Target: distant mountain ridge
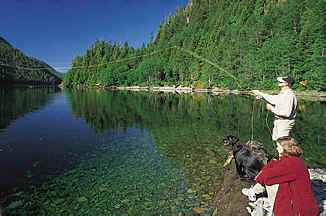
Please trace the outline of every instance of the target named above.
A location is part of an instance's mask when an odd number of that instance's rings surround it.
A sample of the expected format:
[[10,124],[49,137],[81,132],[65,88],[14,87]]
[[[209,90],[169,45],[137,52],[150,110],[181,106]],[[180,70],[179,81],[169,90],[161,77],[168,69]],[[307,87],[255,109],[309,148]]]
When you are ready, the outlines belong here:
[[12,46],[10,43],[0,36],[0,43],[4,43],[8,45],[8,46]]
[[13,84],[19,83],[30,84],[35,84],[37,85],[42,84],[46,84],[57,85],[61,83],[64,75],[53,68],[46,63],[42,61],[32,57],[27,56],[22,52],[18,49],[12,46],[7,40],[0,36],[0,83]]

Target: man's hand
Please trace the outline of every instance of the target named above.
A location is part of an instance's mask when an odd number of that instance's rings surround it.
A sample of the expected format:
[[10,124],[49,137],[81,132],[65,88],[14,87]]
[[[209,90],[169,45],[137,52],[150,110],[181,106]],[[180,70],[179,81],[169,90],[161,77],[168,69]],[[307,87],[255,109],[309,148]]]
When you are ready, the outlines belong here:
[[262,92],[261,92],[258,90],[251,90],[252,93],[257,96],[262,96]]
[[268,111],[272,111],[273,107],[271,104],[266,104],[266,108]]

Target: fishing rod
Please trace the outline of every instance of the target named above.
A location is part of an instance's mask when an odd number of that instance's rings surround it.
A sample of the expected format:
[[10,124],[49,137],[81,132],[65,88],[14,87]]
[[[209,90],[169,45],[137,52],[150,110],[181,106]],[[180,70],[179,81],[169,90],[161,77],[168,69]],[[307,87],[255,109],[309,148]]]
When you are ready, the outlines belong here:
[[[238,93],[250,95],[255,96],[251,89],[243,90],[242,86],[236,77],[230,72],[225,69],[219,65],[204,57],[203,57],[196,53],[190,50],[177,46],[170,46],[172,47],[165,48],[160,50],[145,54],[141,55],[133,56],[132,57],[119,59],[105,63],[95,65],[81,66],[74,66],[70,68],[73,69],[94,68],[96,68],[107,65],[112,64],[120,63],[144,57],[156,55],[156,54],[172,49],[180,50],[185,53],[189,54],[195,58],[207,63],[212,66],[223,72],[233,79],[237,84],[239,88],[239,89],[235,91]],[[23,70],[34,70],[51,69],[48,67],[33,68],[21,66],[13,66],[5,64],[0,63],[0,66],[4,66]],[[251,118],[252,130],[251,139],[253,139],[254,118],[253,114],[254,108],[255,103],[254,102],[253,107],[251,114]],[[256,96],[256,99],[265,101],[266,103],[270,103],[267,101],[262,97],[260,97]],[[268,113],[266,116],[266,124],[269,130],[270,134],[272,134],[267,121]]]
[[[144,57],[151,56],[172,49],[180,50],[191,55],[192,56],[200,60],[205,62],[222,71],[235,80],[235,81],[240,89],[242,89],[242,86],[234,75],[217,64],[204,57],[201,56],[194,52],[184,48],[177,46],[172,46],[167,48],[166,48],[146,54],[135,56],[131,56],[133,57],[119,59],[112,61],[100,64],[84,66],[74,66],[70,68],[73,69],[94,68],[95,68],[107,65],[112,64],[120,63]],[[48,67],[44,67],[34,68],[23,66],[14,66],[0,63],[0,66],[4,66],[12,68],[14,68],[22,70],[29,70],[33,71],[45,69],[51,69]]]

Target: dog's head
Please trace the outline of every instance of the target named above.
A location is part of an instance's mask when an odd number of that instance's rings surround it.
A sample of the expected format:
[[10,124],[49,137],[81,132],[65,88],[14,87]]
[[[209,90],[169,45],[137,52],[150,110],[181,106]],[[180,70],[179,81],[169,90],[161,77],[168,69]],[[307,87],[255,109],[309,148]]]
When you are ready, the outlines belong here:
[[239,139],[236,137],[232,135],[228,135],[230,136],[227,136],[227,138],[223,139],[221,143],[222,144],[226,146],[231,145],[233,146],[234,145],[239,143]]

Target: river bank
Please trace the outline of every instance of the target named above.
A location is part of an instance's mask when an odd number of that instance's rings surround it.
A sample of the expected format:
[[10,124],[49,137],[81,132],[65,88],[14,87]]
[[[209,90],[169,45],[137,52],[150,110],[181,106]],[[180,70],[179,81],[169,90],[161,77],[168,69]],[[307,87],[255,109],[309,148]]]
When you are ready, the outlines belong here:
[[[115,90],[140,91],[165,92],[168,93],[176,93],[180,94],[185,93],[209,93],[213,95],[226,94],[251,94],[249,90],[241,90],[235,89],[233,90],[215,87],[213,88],[200,88],[196,87],[178,86],[131,86],[123,87],[125,86],[120,86],[118,87],[114,87],[104,88],[107,89]],[[315,91],[307,90],[294,90],[296,94],[299,98],[307,98],[314,99],[322,101],[326,101],[326,92]],[[276,94],[280,91],[276,90],[262,90],[265,92],[272,94]],[[105,87],[101,87],[97,86],[96,88],[103,88]]]
[[[250,187],[253,183],[242,181],[237,177],[234,160],[223,169],[223,175],[222,182],[218,187],[212,207],[212,211],[214,211],[214,216],[221,216],[219,215],[228,216],[236,215],[241,216],[245,216],[250,215],[246,207],[250,207],[248,198],[241,193],[241,189]],[[321,210],[320,216],[326,216],[326,169],[312,168],[309,171],[313,190]]]
[[[213,95],[226,94],[251,94],[249,90],[228,89],[216,87],[210,88],[204,88],[181,86],[118,86],[104,87],[99,85],[93,86],[84,86],[78,85],[80,86],[69,87],[67,88],[72,88],[89,89],[94,88],[101,89],[114,90],[131,91],[135,92],[144,91],[171,93],[183,94],[184,93],[209,93]],[[322,91],[310,90],[297,90],[293,89],[298,97],[301,98],[316,100],[321,101],[326,101],[326,92]],[[276,94],[280,91],[276,90],[261,90],[270,94]],[[63,84],[59,87],[64,88]]]

